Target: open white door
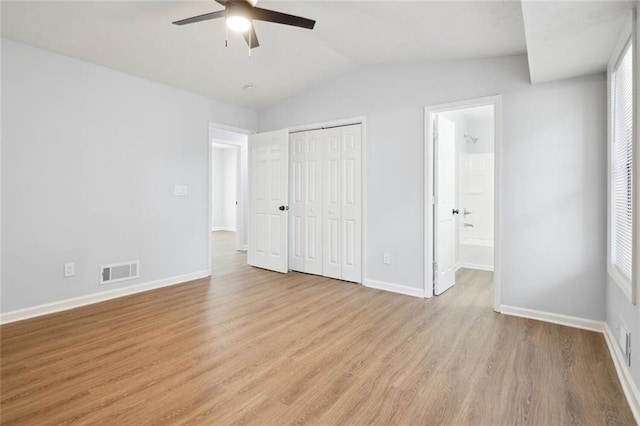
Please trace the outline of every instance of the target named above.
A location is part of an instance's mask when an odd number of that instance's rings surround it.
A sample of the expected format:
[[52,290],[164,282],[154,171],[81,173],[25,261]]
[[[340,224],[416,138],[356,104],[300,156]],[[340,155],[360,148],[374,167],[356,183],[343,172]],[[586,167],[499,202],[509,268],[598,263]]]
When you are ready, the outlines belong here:
[[434,242],[435,263],[434,268],[434,294],[439,295],[455,284],[455,222],[454,218],[455,200],[455,124],[450,120],[440,114],[434,116],[435,132],[436,136],[434,146],[435,171],[434,175],[435,179],[434,192],[437,201],[434,210],[434,227],[436,231]]
[[249,170],[250,188],[248,250],[247,256],[249,265],[284,273],[288,272],[288,153],[288,130],[280,130],[271,132],[249,135]]

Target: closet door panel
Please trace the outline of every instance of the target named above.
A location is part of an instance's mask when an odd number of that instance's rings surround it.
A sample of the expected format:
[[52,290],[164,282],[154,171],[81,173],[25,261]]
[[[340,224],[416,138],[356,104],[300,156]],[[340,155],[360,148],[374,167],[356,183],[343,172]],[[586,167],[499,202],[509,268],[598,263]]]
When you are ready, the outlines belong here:
[[322,200],[323,196],[322,191],[322,160],[323,156],[322,147],[322,130],[305,132],[305,141],[306,145],[304,169],[305,173],[304,185],[304,272],[321,275],[323,272],[323,258],[322,245],[323,241],[322,230],[323,205]]
[[362,173],[361,144],[361,125],[341,127],[341,174],[340,178],[341,196],[341,259],[342,279],[347,281],[362,282],[361,250],[362,244],[362,223],[361,219],[362,213],[361,199]]
[[342,191],[341,182],[342,168],[341,161],[342,153],[341,132],[340,128],[323,130],[322,146],[324,151],[323,172],[323,214],[323,237],[322,241],[323,255],[323,275],[328,277],[342,279],[342,227],[341,223],[342,207]]
[[290,230],[289,237],[289,268],[295,271],[304,272],[304,243],[305,245],[304,232],[305,188],[305,160],[306,142],[304,133],[296,133],[290,135],[290,181],[289,226]]

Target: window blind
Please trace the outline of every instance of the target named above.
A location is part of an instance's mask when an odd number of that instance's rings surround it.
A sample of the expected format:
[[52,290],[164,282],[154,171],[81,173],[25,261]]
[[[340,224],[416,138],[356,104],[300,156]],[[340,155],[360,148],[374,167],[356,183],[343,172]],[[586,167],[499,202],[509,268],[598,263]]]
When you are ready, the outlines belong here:
[[630,41],[613,71],[612,104],[612,127],[611,168],[611,261],[613,265],[627,282],[631,283],[632,271],[632,224],[633,214],[632,210],[633,154],[633,125],[634,121],[633,112],[633,49]]

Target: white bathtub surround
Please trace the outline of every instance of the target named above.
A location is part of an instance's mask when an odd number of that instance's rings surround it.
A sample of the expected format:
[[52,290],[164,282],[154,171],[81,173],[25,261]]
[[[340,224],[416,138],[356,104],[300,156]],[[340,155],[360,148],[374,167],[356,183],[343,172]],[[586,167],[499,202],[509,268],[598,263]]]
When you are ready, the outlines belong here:
[[455,124],[456,156],[456,207],[460,211],[457,216],[456,251],[456,267],[493,271],[494,263],[494,141],[493,105],[486,106],[459,109],[442,113]]
[[460,213],[459,217],[460,229],[459,250],[461,267],[486,270],[493,270],[494,203],[494,153],[469,153],[464,150],[460,154],[461,160],[459,174],[461,178],[460,191]]
[[493,271],[494,259],[494,241],[485,239],[467,239],[460,242],[460,254],[461,260],[458,267],[462,268],[475,269],[489,271]]

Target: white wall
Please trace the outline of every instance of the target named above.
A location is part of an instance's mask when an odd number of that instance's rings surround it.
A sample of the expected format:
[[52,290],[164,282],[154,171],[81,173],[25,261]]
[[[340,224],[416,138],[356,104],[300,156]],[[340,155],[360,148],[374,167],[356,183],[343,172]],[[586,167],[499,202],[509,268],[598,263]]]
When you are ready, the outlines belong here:
[[[2,39],[2,313],[10,311],[141,283],[208,270],[208,134],[210,121],[251,129],[256,128],[256,113],[84,62]],[[140,259],[141,279],[102,287],[98,285],[98,271],[101,264]],[[63,279],[63,263],[76,262],[76,277]],[[174,184],[188,185],[188,197],[174,197]]]
[[223,178],[224,182],[224,201],[223,214],[225,226],[234,230],[236,229],[236,220],[237,178],[237,151],[236,147],[223,151],[224,170],[224,174]]
[[212,148],[211,153],[211,174],[212,180],[211,184],[212,200],[212,231],[220,228],[225,227],[223,210],[224,202],[224,174],[223,149],[217,148]]
[[[604,319],[605,237],[605,78],[599,75],[530,87],[525,56],[481,60],[371,66],[339,76],[305,93],[288,99],[259,112],[259,131],[266,131],[291,126],[362,115],[367,117],[366,140],[366,213],[368,238],[366,279],[421,289],[424,280],[423,215],[424,106],[499,94],[503,95],[502,296],[503,304],[599,320]],[[382,261],[384,252],[391,253],[392,265],[384,265]]]
[[213,147],[211,151],[212,191],[212,231],[236,231],[236,213],[237,183],[237,148],[233,146],[226,148],[219,148]]
[[541,310],[597,320],[604,320],[604,289],[606,261],[606,82],[603,74],[594,76],[535,86],[530,90],[505,95],[503,107],[503,239],[502,243],[503,289],[503,304]]

